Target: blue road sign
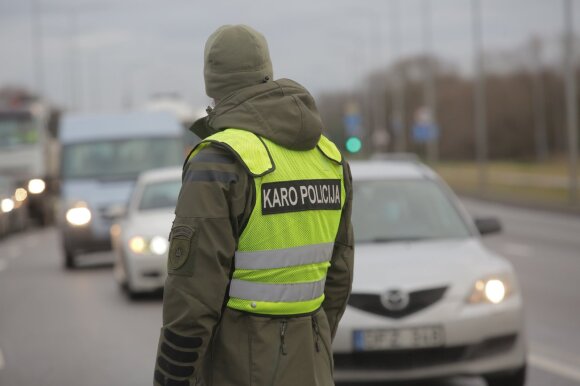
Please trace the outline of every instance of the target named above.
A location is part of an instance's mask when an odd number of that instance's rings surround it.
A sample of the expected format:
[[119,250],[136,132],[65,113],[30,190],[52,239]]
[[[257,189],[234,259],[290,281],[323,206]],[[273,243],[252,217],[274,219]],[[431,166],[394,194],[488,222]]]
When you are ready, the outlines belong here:
[[430,142],[438,138],[439,134],[439,129],[437,125],[428,123],[418,123],[413,126],[412,130],[413,138],[416,143],[425,143]]
[[360,133],[362,129],[362,119],[360,115],[358,114],[350,114],[344,116],[343,121],[346,133],[350,136],[354,136],[360,134]]

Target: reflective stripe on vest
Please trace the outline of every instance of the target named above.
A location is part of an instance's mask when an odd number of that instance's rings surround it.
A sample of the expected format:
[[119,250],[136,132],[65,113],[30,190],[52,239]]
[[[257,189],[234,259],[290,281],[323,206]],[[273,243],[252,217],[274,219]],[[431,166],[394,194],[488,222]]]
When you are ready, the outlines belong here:
[[236,251],[235,256],[235,264],[237,269],[268,269],[310,264],[325,262],[330,261],[334,244],[331,242],[290,248],[261,251]]
[[230,296],[241,299],[249,299],[257,301],[280,302],[295,302],[316,299],[323,295],[325,282],[325,278],[315,282],[303,283],[281,284],[259,283],[233,279],[230,286]]
[[253,177],[256,197],[254,206],[245,228],[239,237],[237,250],[235,254],[235,267],[230,285],[227,307],[252,313],[271,315],[292,315],[312,312],[320,307],[324,299],[324,287],[345,200],[345,191],[341,155],[334,144],[322,135],[316,148],[304,151],[295,151],[287,149],[247,131],[235,129],[227,129],[204,139],[192,153],[192,158],[205,146],[212,143],[232,150]]

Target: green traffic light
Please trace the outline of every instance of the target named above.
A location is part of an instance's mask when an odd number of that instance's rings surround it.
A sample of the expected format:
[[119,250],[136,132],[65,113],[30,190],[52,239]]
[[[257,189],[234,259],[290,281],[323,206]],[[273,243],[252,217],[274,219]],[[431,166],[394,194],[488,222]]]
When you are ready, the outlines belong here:
[[362,142],[360,138],[356,137],[349,137],[346,141],[346,150],[350,153],[357,153],[361,150],[362,146]]

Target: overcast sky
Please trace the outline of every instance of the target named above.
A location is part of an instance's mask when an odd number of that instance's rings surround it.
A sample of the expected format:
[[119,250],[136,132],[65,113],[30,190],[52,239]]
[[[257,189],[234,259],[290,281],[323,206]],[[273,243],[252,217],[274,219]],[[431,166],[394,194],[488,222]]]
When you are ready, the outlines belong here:
[[[383,67],[395,59],[423,52],[423,10],[427,0],[298,0],[288,1],[254,0],[0,0],[0,86],[19,84],[36,91],[34,58],[32,5],[38,2],[42,49],[43,93],[61,106],[69,107],[76,94],[76,108],[83,110],[111,110],[121,108],[125,99],[138,107],[155,92],[178,92],[194,105],[208,104],[203,85],[203,49],[206,38],[221,24],[249,24],[264,34],[268,40],[276,78],[289,77],[303,84],[314,93],[356,86],[369,70]],[[545,43],[545,60],[553,59],[563,24],[563,0],[482,0],[484,45],[487,51],[508,50],[524,44],[535,34]],[[467,74],[471,70],[473,58],[470,0],[431,0],[430,5],[432,25],[432,48],[437,55],[455,64]],[[577,31],[580,18],[580,2],[575,0],[574,18]],[[399,24],[398,52],[392,42]]]

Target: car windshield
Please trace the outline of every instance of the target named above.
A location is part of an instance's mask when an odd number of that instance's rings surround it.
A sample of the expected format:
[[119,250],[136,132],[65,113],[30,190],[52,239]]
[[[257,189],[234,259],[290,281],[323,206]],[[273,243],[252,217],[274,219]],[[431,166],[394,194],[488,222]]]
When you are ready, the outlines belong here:
[[17,116],[7,115],[9,116],[0,115],[0,148],[8,148],[16,146],[35,144],[38,140],[38,130],[32,119],[28,116]]
[[63,152],[62,175],[64,179],[96,178],[101,179],[135,179],[140,172],[161,167],[181,165],[184,157],[182,141],[178,138],[139,138],[135,139],[115,140],[82,143],[66,145]]
[[376,242],[407,241],[431,239],[462,238],[469,237],[470,232],[461,216],[449,197],[436,182],[429,180],[407,180],[380,180],[354,181],[354,197],[352,219],[357,242]]
[[141,211],[165,208],[173,208],[177,205],[177,200],[181,186],[181,180],[168,180],[170,181],[157,182],[148,184],[144,187],[138,209]]

